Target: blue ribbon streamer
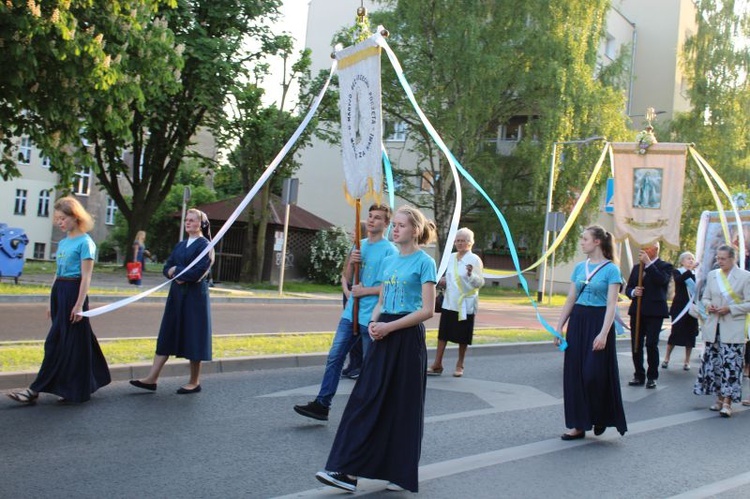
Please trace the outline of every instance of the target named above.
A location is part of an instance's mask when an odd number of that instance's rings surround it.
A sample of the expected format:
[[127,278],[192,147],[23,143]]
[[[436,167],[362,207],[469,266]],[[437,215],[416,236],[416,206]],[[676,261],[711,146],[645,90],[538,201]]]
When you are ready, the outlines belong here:
[[[384,167],[388,192],[388,197],[389,205],[392,211],[395,210],[395,190],[392,166],[387,153],[385,146],[381,143],[382,156]],[[384,235],[385,239],[389,237],[391,229],[391,224],[388,224],[385,231]]]
[[[455,167],[486,200],[491,206],[500,222],[507,240],[516,272],[523,289],[534,308],[539,323],[551,334],[560,340],[559,350],[564,351],[567,347],[567,343],[563,336],[552,327],[544,318],[539,311],[537,303],[532,297],[526,279],[522,274],[517,252],[507,221],[493,201],[476,181],[463,167],[449,150],[445,148],[444,152]],[[400,67],[391,60],[393,68],[402,87],[418,115],[426,120],[414,96],[413,92]],[[439,145],[444,143],[427,119],[425,127],[431,138]],[[381,45],[386,49],[389,58],[395,59],[395,55],[383,38]],[[457,189],[461,188],[457,184]]]
[[499,209],[490,197],[472,176],[471,176],[451,153],[452,158],[462,176],[467,179],[472,186],[482,195],[492,208],[500,222],[507,240],[513,263],[518,277],[524,291],[534,308],[538,320],[545,329],[561,341],[559,347],[560,351],[564,351],[567,347],[567,343],[563,336],[552,327],[540,313],[536,300],[532,298],[527,281],[521,271],[521,267],[513,237],[505,218]]

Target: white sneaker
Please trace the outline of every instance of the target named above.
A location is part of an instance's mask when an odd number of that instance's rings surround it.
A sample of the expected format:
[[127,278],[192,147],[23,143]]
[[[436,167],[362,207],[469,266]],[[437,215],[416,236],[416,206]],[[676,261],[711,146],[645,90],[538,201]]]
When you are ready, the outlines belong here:
[[392,482],[389,482],[386,486],[386,490],[391,491],[403,491],[406,490],[402,487]]

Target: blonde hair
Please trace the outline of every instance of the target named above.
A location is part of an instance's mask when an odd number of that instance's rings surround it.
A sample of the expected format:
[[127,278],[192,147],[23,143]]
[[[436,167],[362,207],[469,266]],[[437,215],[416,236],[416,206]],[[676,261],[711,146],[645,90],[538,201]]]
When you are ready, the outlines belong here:
[[[188,214],[192,214],[197,215],[200,221],[201,233],[205,237],[210,240],[210,223],[206,213],[196,208],[191,208],[186,211],[186,216]],[[214,248],[211,248],[209,254],[211,265],[213,265],[215,258],[215,253]]]
[[141,230],[136,233],[135,240],[143,244],[145,243],[146,233],[145,231]]
[[416,208],[409,206],[401,206],[395,213],[402,213],[408,217],[414,230],[414,235],[416,240],[419,245],[425,245],[435,240],[437,235],[436,225],[433,221],[429,220],[423,215],[421,211]]
[[75,218],[79,229],[86,234],[94,228],[94,222],[93,218],[86,210],[80,202],[75,198],[71,196],[66,196],[57,200],[54,205],[54,210]]

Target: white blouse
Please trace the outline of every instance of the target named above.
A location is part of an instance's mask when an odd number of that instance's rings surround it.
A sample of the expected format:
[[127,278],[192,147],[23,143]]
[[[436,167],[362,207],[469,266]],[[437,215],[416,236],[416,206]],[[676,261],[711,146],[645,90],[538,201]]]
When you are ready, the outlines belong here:
[[[478,289],[484,285],[483,266],[481,259],[475,254],[470,251],[457,260],[459,253],[452,253],[449,260],[445,275],[446,281],[446,289],[442,308],[459,312],[459,319],[463,320],[467,315],[476,314],[478,303]],[[471,276],[468,275],[466,265],[473,265]]]

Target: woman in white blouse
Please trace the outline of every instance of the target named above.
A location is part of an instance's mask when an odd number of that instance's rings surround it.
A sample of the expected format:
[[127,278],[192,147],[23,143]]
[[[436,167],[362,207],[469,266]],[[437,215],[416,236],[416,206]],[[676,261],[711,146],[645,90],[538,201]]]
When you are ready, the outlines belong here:
[[457,252],[451,254],[445,276],[441,279],[439,285],[445,287],[444,297],[438,335],[438,345],[435,360],[427,371],[428,375],[436,376],[442,374],[443,370],[442,362],[445,349],[448,342],[458,343],[459,347],[457,363],[453,376],[458,377],[463,376],[464,368],[464,359],[468,344],[472,344],[474,325],[474,319],[477,309],[479,288],[484,285],[483,266],[481,259],[471,251],[474,241],[474,234],[469,228],[462,228],[457,231],[454,243]]

